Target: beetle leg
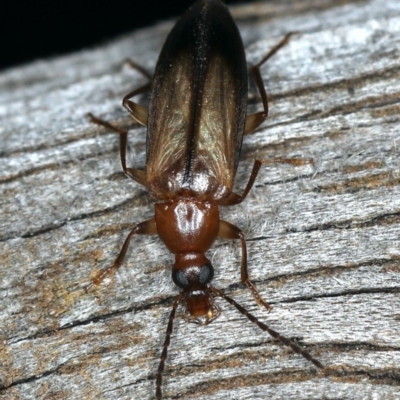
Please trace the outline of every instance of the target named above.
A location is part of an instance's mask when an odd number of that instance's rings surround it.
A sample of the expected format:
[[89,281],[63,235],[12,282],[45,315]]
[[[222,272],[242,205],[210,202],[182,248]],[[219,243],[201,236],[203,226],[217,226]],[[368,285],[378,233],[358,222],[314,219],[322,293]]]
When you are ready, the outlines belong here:
[[147,127],[147,115],[148,113],[147,108],[140,105],[134,102],[130,101],[131,98],[137,95],[145,92],[149,90],[151,85],[152,74],[143,67],[130,59],[126,59],[123,63],[138,71],[151,81],[141,87],[132,91],[125,96],[124,97],[122,103],[123,105],[137,122]]
[[142,67],[142,66],[131,59],[128,58],[124,60],[123,64],[127,65],[133,69],[135,69],[141,73],[150,80],[152,80],[152,74],[149,72],[148,72],[146,68]]
[[140,184],[146,187],[145,180],[145,172],[141,170],[132,168],[127,168],[126,163],[126,154],[127,140],[128,130],[123,129],[113,125],[108,122],[96,117],[90,113],[86,114],[91,122],[109,129],[120,134],[120,155],[122,167],[126,175],[128,176]]
[[145,92],[149,90],[151,85],[152,75],[146,69],[130,59],[126,59],[123,63],[128,65],[132,68],[137,70],[151,81],[139,88],[132,91],[125,96],[124,97],[122,102],[123,106],[131,115],[137,122],[147,127],[147,120],[148,112],[147,108],[142,106],[137,103],[130,100],[133,97],[137,95]]
[[219,204],[226,206],[235,205],[241,203],[245,199],[252,187],[259,172],[261,165],[272,164],[276,163],[289,164],[297,166],[308,164],[314,164],[313,159],[309,158],[304,159],[296,158],[273,158],[275,159],[263,160],[256,159],[254,162],[253,168],[248,182],[244,191],[241,195],[231,192],[228,197],[220,201]]
[[137,103],[130,100],[133,97],[137,95],[145,92],[149,90],[152,82],[148,82],[148,83],[139,88],[132,91],[125,96],[124,97],[122,103],[123,106],[131,115],[137,122],[144,126],[147,126],[148,112],[147,108]]
[[123,262],[131,240],[133,235],[137,234],[144,235],[152,235],[157,234],[157,228],[155,218],[152,218],[136,225],[132,230],[127,237],[119,254],[113,265],[108,267],[103,270],[97,271],[92,278],[92,282],[84,288],[86,291],[90,290],[94,285],[98,285],[104,280],[106,276],[112,273],[121,266]]
[[246,117],[244,132],[245,135],[254,132],[257,127],[267,118],[268,112],[268,105],[267,94],[264,85],[262,77],[260,71],[260,67],[270,58],[282,47],[288,43],[290,36],[294,33],[290,32],[275,46],[265,55],[259,63],[251,67],[250,70],[252,74],[258,88],[264,107],[264,111],[251,114]]
[[273,308],[264,300],[258,292],[256,288],[249,279],[247,267],[247,248],[244,233],[240,229],[226,221],[220,219],[218,236],[225,239],[240,239],[241,241],[242,254],[241,263],[241,281],[247,285],[251,292],[255,300],[258,305],[263,306],[269,311]]
[[[120,156],[123,169],[126,175],[144,186],[145,186],[145,172],[139,169],[127,168],[126,163],[126,154],[128,130],[121,128],[99,118],[94,116],[90,112],[88,116],[91,122],[98,124],[120,134]],[[150,87],[150,82],[127,94],[123,99],[123,105],[129,112],[134,119],[139,123],[146,126],[147,124],[147,108],[128,100],[134,96],[148,91]],[[142,67],[130,60],[125,60],[132,67],[137,69],[147,77],[151,77],[151,75]]]

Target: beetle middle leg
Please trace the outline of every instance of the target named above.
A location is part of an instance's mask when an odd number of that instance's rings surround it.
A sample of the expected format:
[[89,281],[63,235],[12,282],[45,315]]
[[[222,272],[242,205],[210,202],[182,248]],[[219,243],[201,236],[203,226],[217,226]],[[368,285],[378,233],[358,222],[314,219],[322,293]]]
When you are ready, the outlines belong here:
[[269,311],[273,308],[261,297],[256,288],[250,280],[247,268],[247,248],[244,233],[238,228],[234,225],[224,220],[220,220],[218,236],[225,239],[240,239],[241,241],[242,256],[241,259],[241,281],[247,285],[251,292],[255,300],[258,305],[263,306]]
[[280,157],[280,158],[269,159],[265,160],[255,159],[252,171],[244,192],[240,195],[236,193],[231,192],[227,198],[220,200],[219,204],[225,206],[240,204],[246,197],[251,189],[258,175],[261,165],[280,163],[293,165],[298,166],[309,164],[314,164],[313,159],[309,158],[304,159],[296,158],[284,158]]

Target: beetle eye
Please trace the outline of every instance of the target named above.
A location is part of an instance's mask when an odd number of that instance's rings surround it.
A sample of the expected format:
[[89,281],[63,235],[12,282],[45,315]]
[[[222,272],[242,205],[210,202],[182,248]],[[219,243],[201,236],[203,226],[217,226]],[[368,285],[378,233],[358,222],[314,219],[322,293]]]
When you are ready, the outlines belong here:
[[172,273],[172,279],[175,284],[179,287],[181,288],[185,288],[189,286],[189,283],[187,278],[185,274],[180,270],[174,270]]
[[211,264],[207,264],[203,266],[202,266],[200,271],[199,278],[199,282],[204,285],[205,284],[210,283],[213,278],[214,274],[214,270]]

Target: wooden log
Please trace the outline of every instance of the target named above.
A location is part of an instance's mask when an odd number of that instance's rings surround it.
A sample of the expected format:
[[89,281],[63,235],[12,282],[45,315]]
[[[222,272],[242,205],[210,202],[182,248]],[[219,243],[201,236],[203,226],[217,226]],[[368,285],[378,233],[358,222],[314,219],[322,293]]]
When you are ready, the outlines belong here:
[[[251,294],[240,283],[240,243],[218,240],[210,253],[217,272],[213,283],[277,331],[299,343],[327,367],[319,372],[307,361],[273,340],[221,299],[217,299],[223,314],[209,326],[199,326],[176,319],[164,380],[165,399],[400,399],[400,169],[399,160],[400,138],[400,5],[397,0],[343,1],[324,0],[276,1],[235,7],[234,12],[245,43],[249,63],[255,63],[289,31],[296,31],[289,43],[261,69],[270,100],[270,117],[254,135],[245,138],[236,184],[239,191],[247,181],[254,158],[313,157],[316,168],[275,165],[263,169],[251,194],[241,206],[222,209],[223,218],[246,230],[251,278],[265,299],[274,307],[270,313],[255,305]],[[131,226],[153,215],[152,200],[141,187],[122,175],[116,135],[85,120],[87,111],[120,124],[132,122],[120,105],[122,96],[145,81],[136,71],[120,67],[128,56],[151,71],[172,21],[130,34],[97,48],[4,71],[0,75],[0,188],[1,192],[0,255],[0,394],[7,399],[153,399],[155,375],[170,309],[177,291],[170,278],[171,257],[157,237],[135,237],[124,265],[114,277],[86,294],[84,287],[93,271],[106,267],[115,259]],[[130,165],[144,165],[145,130],[132,123],[130,138]],[[250,110],[262,108],[254,86],[250,91]]]

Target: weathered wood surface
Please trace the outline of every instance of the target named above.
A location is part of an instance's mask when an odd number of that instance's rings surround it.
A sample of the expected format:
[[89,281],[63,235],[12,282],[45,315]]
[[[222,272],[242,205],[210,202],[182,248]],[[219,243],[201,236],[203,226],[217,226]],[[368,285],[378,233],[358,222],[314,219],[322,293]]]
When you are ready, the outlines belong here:
[[[220,240],[210,253],[216,269],[215,285],[234,297],[277,331],[297,341],[328,367],[319,373],[308,362],[273,340],[219,299],[223,312],[220,318],[206,328],[176,320],[165,376],[164,394],[166,399],[400,399],[400,117],[400,1],[355,1],[311,0],[238,6],[234,11],[245,42],[249,63],[259,60],[287,31],[297,31],[289,43],[261,70],[270,96],[270,118],[253,136],[245,138],[236,187],[243,189],[255,157],[313,157],[317,168],[272,166],[263,170],[251,195],[241,206],[223,209],[223,218],[245,229],[248,238],[250,274],[262,294],[274,307],[271,314],[256,306],[249,292],[239,283],[239,244]],[[118,136],[88,123],[84,115],[90,111],[110,121],[131,122],[119,103],[124,94],[145,81],[137,72],[119,66],[127,56],[152,69],[172,22],[145,29],[98,48],[5,71],[0,75],[1,193],[0,382],[2,399],[148,399],[154,396],[154,379],[172,301],[177,292],[170,279],[171,256],[156,237],[134,239],[125,265],[114,279],[86,294],[83,289],[93,269],[106,267],[117,255],[130,226],[152,216],[151,199],[140,186],[122,176],[118,152]],[[132,166],[144,164],[145,129],[133,126],[130,137]],[[262,109],[254,87],[251,91],[251,108]]]

